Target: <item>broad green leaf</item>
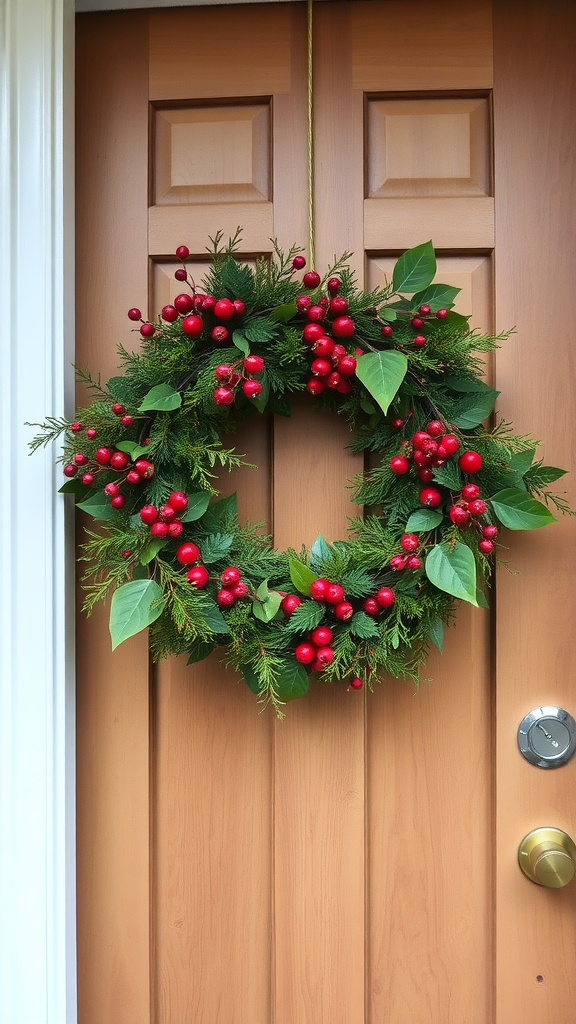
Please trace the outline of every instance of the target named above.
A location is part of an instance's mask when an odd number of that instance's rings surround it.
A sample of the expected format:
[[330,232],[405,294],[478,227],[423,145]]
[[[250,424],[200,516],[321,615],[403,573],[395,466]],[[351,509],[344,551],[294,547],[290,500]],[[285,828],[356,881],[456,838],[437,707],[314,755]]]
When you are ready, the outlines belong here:
[[514,488],[505,488],[490,498],[490,502],[496,516],[503,525],[512,530],[526,530],[539,528],[556,521],[545,505],[530,496],[526,491]]
[[477,604],[479,608],[485,609],[489,609],[490,605],[485,595],[482,590],[478,588],[476,593],[477,599]]
[[439,589],[455,597],[466,601],[477,606],[476,587],[476,565],[473,553],[466,545],[461,543],[451,546],[445,542],[433,547],[427,555],[425,565],[426,574],[431,583]]
[[116,649],[122,642],[146,628],[158,618],[162,613],[165,601],[162,589],[153,579],[133,580],[120,587],[114,592],[111,603],[109,627],[112,641],[112,650]]
[[435,618],[430,624],[429,636],[433,644],[437,647],[440,652],[442,652],[444,639],[444,626],[442,620],[439,618]]
[[451,329],[452,328],[464,328],[468,329],[468,324],[470,317],[469,315],[463,315],[452,310],[449,310],[448,315],[441,323],[444,327]]
[[201,552],[201,559],[204,564],[209,565],[225,557],[231,546],[234,540],[233,534],[219,533],[213,533],[203,538],[198,542]]
[[134,565],[133,570],[133,579],[143,580],[147,580],[149,577],[149,572],[147,566],[143,565],[138,562]]
[[361,382],[383,411],[387,413],[389,407],[405,377],[407,370],[407,359],[403,354],[395,350],[387,350],[380,352],[371,352],[364,355],[357,361],[356,375]]
[[225,619],[220,610],[214,601],[204,594],[202,603],[199,612],[204,622],[213,633],[220,634],[230,633],[230,631]]
[[536,481],[539,487],[556,481],[566,474],[567,471],[556,467],[540,465],[538,465],[531,468],[525,475],[526,482],[530,487]]
[[468,430],[477,426],[492,413],[496,399],[501,392],[488,388],[482,392],[470,395],[464,398],[458,403],[452,416],[452,422],[461,429]]
[[368,415],[373,415],[377,411],[374,405],[364,398],[361,398],[360,402],[360,406],[363,412],[364,412]]
[[282,323],[287,323],[297,315],[297,308],[295,303],[287,303],[277,306],[270,314],[270,318],[274,321]]
[[310,596],[310,585],[317,577],[317,573],[299,560],[295,558],[289,558],[289,564],[290,576],[293,584],[299,592],[307,596]]
[[83,484],[81,478],[72,478],[74,479],[69,479],[59,488],[58,493],[91,494],[90,490],[87,486]]
[[154,559],[160,550],[161,550],[167,545],[168,541],[163,538],[153,538],[145,545],[140,554],[140,561],[142,565],[147,565]]
[[393,288],[396,293],[413,293],[428,287],[431,283],[436,272],[436,261],[432,241],[427,241],[407,251],[398,259],[393,271]]
[[387,322],[392,323],[396,321],[397,317],[397,312],[395,308],[391,307],[383,307],[379,312],[379,316]]
[[493,389],[481,379],[462,376],[455,376],[448,374],[443,375],[443,384],[455,391],[468,394],[482,393]]
[[305,694],[309,688],[309,676],[304,666],[297,662],[295,658],[282,660],[279,677],[275,685],[275,689],[278,696],[282,701],[287,701],[299,698]]
[[206,491],[201,491],[188,496],[188,505],[185,513],[181,518],[183,522],[190,522],[195,521],[201,518],[207,510],[210,500],[210,494]]
[[216,649],[216,644],[211,641],[198,640],[194,642],[187,661],[187,665],[191,665],[203,660],[209,656]]
[[180,407],[182,400],[181,394],[173,389],[171,385],[164,383],[153,387],[145,396],[139,407],[139,412],[152,411],[171,411]]
[[[508,464],[511,470],[512,470],[522,477],[526,474],[531,467],[536,453],[536,449],[535,447],[525,451],[514,453],[508,457]],[[564,471],[560,471],[561,475]]]
[[234,493],[209,505],[203,517],[203,525],[206,529],[215,531],[220,529],[230,520],[235,520],[237,513],[237,495]]
[[115,444],[115,448],[129,455],[133,461],[134,461],[144,455],[148,452],[148,448],[139,444],[137,441],[122,441]]
[[268,318],[259,317],[245,323],[243,328],[245,337],[252,343],[264,343],[273,339],[275,332],[275,328]]
[[405,528],[406,532],[411,532],[432,530],[441,524],[444,518],[442,513],[429,509],[420,509],[411,514]]
[[[281,594],[275,591],[269,591],[266,583],[259,587],[257,592],[260,600],[254,600],[252,606],[252,610],[255,617],[261,621],[265,622],[269,622],[275,617],[279,610],[283,598]],[[263,587],[267,587],[265,595],[262,594]]]
[[241,666],[241,671],[249,688],[255,695],[259,696],[261,692],[261,684],[256,674],[250,665],[246,665]]
[[413,295],[412,300],[414,307],[424,304],[429,305],[431,312],[435,313],[440,309],[445,308],[449,308],[453,305],[454,300],[461,289],[441,283],[434,283],[428,288]]
[[462,476],[457,464],[448,462],[444,467],[433,467],[433,478],[435,482],[453,491],[457,491],[461,489],[462,483]]
[[107,521],[112,519],[117,515],[117,511],[110,504],[110,499],[106,497],[101,490],[97,493],[92,495],[84,501],[77,503],[77,507],[88,513],[95,519],[103,521]]
[[235,347],[240,351],[244,353],[244,355],[248,355],[250,350],[250,346],[248,341],[243,332],[239,330],[235,330],[232,336],[232,340]]
[[333,553],[330,546],[322,535],[318,535],[316,539],[313,543],[310,549],[310,557],[311,563],[315,568],[323,561],[331,557]]

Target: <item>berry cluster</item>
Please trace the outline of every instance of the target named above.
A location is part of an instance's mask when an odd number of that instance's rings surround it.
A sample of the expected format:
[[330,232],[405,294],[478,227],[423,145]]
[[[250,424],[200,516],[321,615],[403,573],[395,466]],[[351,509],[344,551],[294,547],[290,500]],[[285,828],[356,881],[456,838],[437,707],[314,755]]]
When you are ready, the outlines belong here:
[[304,665],[309,665],[315,672],[321,672],[334,660],[334,650],[330,645],[333,639],[333,631],[327,625],[320,625],[308,633],[308,640],[299,643],[295,648],[294,654],[297,661]]
[[214,399],[217,405],[225,406],[230,405],[234,402],[236,389],[240,386],[246,398],[251,399],[258,397],[262,391],[262,383],[254,378],[253,374],[260,375],[264,370],[265,366],[264,359],[259,355],[250,353],[233,365],[221,364],[215,368],[215,376],[219,385],[214,392]]
[[[154,475],[154,465],[148,460],[139,457],[134,461],[123,451],[106,446],[96,448],[92,456],[82,452],[76,452],[73,457],[73,461],[65,465],[63,469],[64,475],[69,478],[75,477],[80,469],[82,470],[81,483],[90,488],[94,483],[98,474],[103,471],[113,471],[118,475],[118,479],[107,482],[103,489],[104,493],[110,500],[111,507],[120,510],[124,505],[127,497],[120,491],[123,482],[133,486],[149,479]],[[135,419],[125,412],[125,406],[116,402],[111,408],[113,413],[120,418],[123,426],[130,427]],[[84,428],[78,420],[69,425],[69,430],[75,434],[81,433]],[[97,430],[89,426],[85,432],[87,439],[91,441],[97,437]]]
[[249,586],[246,582],[242,580],[240,570],[234,566],[230,566],[223,571],[220,577],[221,586],[216,595],[216,599],[219,605],[223,608],[229,608],[233,606],[237,600],[246,598],[250,596]]
[[184,528],[180,517],[186,510],[188,506],[188,498],[182,491],[171,493],[166,503],[159,508],[149,504],[143,506],[140,510],[140,517],[143,523],[150,527],[150,534],[157,538],[177,538],[181,536]]
[[[309,294],[300,294],[296,300],[297,310],[304,315],[307,322],[302,332],[303,340],[311,349],[310,376],[306,384],[308,392],[313,395],[318,395],[329,389],[346,395],[352,390],[351,379],[356,373],[357,359],[341,342],[352,337],[356,328],[354,321],[348,314],[348,299],[338,294],[342,284],[338,277],[330,277],[326,284],[328,294],[313,297]],[[314,271],[309,271],[303,275],[303,285],[314,292],[321,284],[320,275]],[[293,269],[299,270],[305,266],[305,258],[297,255],[292,262]]]
[[[429,305],[425,304],[421,304],[415,314],[401,310],[397,312],[401,314],[404,313],[410,317],[410,324],[414,331],[414,335],[412,339],[412,346],[415,348],[423,348],[426,344],[427,338],[422,332],[426,325],[426,320],[433,321],[433,319],[444,320],[448,315],[448,309],[444,308],[438,310],[435,314],[431,314],[431,309]],[[392,325],[388,323],[383,323],[381,330],[382,335],[387,338],[394,334],[394,329]]]

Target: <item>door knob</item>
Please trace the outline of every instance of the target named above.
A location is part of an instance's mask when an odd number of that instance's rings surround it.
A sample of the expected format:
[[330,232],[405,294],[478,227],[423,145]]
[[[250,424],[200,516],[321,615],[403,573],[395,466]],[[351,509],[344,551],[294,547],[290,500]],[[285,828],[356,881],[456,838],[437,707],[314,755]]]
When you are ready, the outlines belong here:
[[532,881],[545,887],[560,888],[572,881],[576,872],[576,845],[568,834],[556,827],[540,827],[527,834],[521,842],[518,851],[518,860],[523,873]]

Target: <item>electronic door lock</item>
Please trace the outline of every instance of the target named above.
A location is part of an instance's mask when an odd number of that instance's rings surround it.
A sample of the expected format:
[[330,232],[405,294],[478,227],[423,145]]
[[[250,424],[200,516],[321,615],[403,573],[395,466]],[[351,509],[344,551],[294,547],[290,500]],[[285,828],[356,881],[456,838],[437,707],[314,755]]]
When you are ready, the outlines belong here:
[[525,716],[518,728],[518,745],[521,753],[530,763],[542,768],[552,768],[562,766],[570,760],[576,750],[576,721],[567,711],[556,706],[542,706],[535,709]]

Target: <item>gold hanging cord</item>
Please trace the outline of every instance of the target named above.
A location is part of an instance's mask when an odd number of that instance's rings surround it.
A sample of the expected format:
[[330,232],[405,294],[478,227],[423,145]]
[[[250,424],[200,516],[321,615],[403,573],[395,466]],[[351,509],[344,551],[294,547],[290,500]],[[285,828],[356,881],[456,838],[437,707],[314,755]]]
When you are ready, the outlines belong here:
[[312,14],[313,6],[313,0],[307,0],[307,166],[308,188],[308,222],[309,244],[309,267],[314,268],[315,264],[314,241],[314,214],[313,210],[314,192],[313,131],[313,62],[312,58],[313,40],[312,30],[313,20]]

